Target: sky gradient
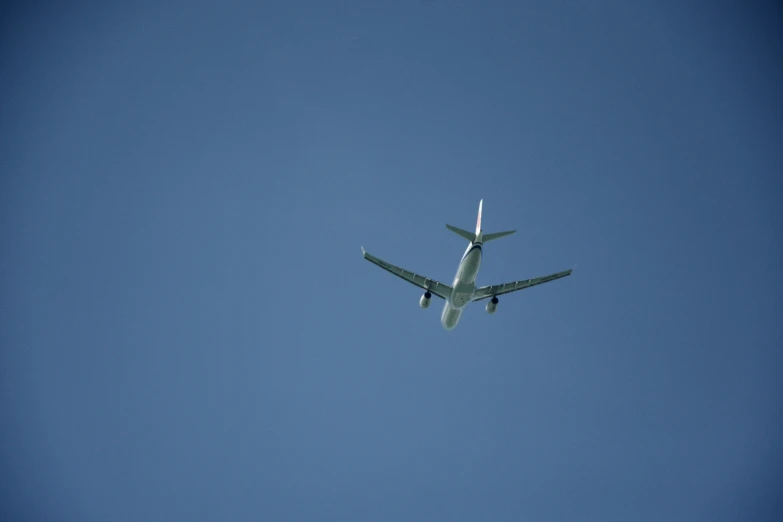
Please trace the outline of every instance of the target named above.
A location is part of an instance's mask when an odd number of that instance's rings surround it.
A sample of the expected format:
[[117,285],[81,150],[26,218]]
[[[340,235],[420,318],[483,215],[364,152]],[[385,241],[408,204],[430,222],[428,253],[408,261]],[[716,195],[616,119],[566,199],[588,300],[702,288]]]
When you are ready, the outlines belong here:
[[[0,32],[2,173],[0,194],[0,520],[159,521],[587,520],[612,521],[781,520],[783,397],[780,380],[783,342],[783,107],[781,7],[772,3],[623,2],[431,2],[261,2],[253,6],[65,7],[7,9]],[[481,197],[485,231],[519,230],[486,246],[477,284],[497,284],[578,267],[571,277],[502,297],[496,315],[471,305],[451,333],[439,325],[440,299],[422,311],[417,289],[363,260],[360,250],[449,284],[467,243],[443,225],[472,229]]]

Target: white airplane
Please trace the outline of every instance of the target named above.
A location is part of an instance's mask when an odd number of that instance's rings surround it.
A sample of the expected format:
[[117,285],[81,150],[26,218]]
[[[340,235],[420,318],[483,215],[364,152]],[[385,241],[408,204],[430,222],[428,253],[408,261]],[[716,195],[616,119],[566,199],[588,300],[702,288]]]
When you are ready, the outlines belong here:
[[456,275],[451,287],[435,280],[414,273],[391,264],[369,254],[361,247],[364,258],[386,270],[425,290],[420,300],[420,308],[428,308],[433,294],[445,300],[445,303],[441,317],[441,323],[446,330],[451,330],[456,326],[465,307],[471,302],[491,298],[485,309],[490,315],[496,312],[499,295],[523,289],[565,277],[573,273],[572,269],[546,276],[503,284],[476,288],[476,277],[481,263],[483,243],[512,234],[517,230],[485,234],[481,228],[483,198],[480,202],[475,233],[470,232],[447,224],[446,228],[471,241],[459,264]]

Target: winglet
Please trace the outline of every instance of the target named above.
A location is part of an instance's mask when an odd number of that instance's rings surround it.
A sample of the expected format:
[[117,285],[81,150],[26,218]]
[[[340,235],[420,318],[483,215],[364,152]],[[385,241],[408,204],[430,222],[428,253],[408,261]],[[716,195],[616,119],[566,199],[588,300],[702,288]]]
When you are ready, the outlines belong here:
[[363,246],[360,247],[364,258],[365,256],[366,258],[366,252]]

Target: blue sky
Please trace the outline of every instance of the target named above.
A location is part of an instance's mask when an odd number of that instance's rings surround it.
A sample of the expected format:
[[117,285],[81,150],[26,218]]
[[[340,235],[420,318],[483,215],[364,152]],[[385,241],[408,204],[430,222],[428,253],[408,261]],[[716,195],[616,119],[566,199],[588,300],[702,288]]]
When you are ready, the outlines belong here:
[[[773,520],[781,516],[781,313],[783,126],[779,5],[706,6],[690,2],[500,3],[429,1],[410,2],[295,2],[246,6],[9,8],[0,29],[2,173],[0,188],[0,422],[0,520],[152,521],[273,520],[601,520]],[[578,265],[574,276],[504,297],[493,317],[474,304],[451,333],[439,325],[440,304],[421,311],[418,290],[361,259],[360,246],[392,263],[449,283],[466,243],[443,226],[473,227],[479,198],[484,198],[484,230],[518,229],[518,233],[487,245],[478,284],[493,284],[543,275]]]

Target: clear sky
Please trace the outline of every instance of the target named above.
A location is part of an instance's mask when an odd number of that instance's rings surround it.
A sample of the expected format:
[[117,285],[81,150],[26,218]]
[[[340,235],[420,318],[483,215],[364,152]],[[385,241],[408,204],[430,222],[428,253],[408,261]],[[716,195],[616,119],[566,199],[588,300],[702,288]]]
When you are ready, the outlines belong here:
[[[0,347],[0,520],[157,521],[424,521],[443,520],[620,521],[781,520],[783,472],[783,278],[783,107],[781,7],[776,3],[611,2],[326,1],[207,5],[189,2],[167,7],[7,7],[0,23]],[[501,298],[495,316],[473,304],[450,333],[439,325],[441,301],[422,311],[417,289],[361,259],[360,246],[390,262],[449,283],[467,243],[443,225],[471,228],[483,197],[485,231],[519,230],[486,246],[478,284],[496,284],[577,267],[574,276]]]

